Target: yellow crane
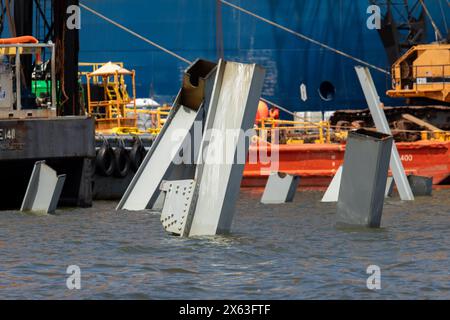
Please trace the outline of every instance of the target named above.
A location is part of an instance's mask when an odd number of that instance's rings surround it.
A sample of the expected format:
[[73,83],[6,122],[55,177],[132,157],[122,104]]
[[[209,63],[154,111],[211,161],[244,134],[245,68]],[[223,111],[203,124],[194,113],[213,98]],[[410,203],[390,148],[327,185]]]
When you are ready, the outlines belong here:
[[[137,123],[135,77],[135,71],[130,71],[117,64],[109,62],[92,72],[86,73],[87,83],[87,93],[88,113],[96,118],[96,128],[98,132],[108,132],[118,128],[137,128]],[[91,94],[91,78],[95,83],[99,84],[100,77],[104,93],[103,99],[97,100],[92,99]],[[132,97],[128,93],[125,77],[131,77],[132,89]],[[132,105],[131,113],[129,108],[126,107]]]

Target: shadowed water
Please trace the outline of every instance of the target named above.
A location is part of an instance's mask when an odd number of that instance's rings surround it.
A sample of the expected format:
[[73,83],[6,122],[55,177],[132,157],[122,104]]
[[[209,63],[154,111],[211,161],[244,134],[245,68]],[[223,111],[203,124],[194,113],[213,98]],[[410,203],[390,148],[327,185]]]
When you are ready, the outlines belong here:
[[[298,193],[294,204],[267,206],[259,204],[260,190],[244,190],[241,195],[231,235],[225,237],[182,239],[164,234],[157,214],[137,212],[115,212],[115,203],[97,202],[93,208],[59,211],[57,216],[38,216],[9,212],[0,212],[0,298],[5,299],[273,299],[450,299],[450,191],[436,191],[432,198],[421,198],[409,203],[393,199],[386,201],[381,230],[335,228],[335,204],[320,204],[321,193],[313,192]],[[381,290],[371,291],[366,288],[366,267],[377,264],[381,269]],[[69,265],[78,265],[81,269],[81,290],[69,291],[66,286],[66,270]]]

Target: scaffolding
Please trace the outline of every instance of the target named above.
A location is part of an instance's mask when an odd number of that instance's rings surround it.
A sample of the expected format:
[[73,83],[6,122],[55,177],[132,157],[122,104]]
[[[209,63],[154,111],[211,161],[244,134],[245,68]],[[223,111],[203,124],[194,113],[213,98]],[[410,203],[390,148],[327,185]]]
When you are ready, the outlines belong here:
[[[137,128],[136,95],[135,71],[130,71],[124,68],[119,65],[109,62],[92,72],[86,73],[87,85],[87,94],[88,114],[96,118],[96,131],[105,133],[114,131],[114,130],[127,128],[132,129]],[[91,80],[97,85],[101,86],[103,90],[103,98],[92,98],[91,93]],[[126,81],[126,77],[130,77],[132,84],[132,96],[128,92]]]

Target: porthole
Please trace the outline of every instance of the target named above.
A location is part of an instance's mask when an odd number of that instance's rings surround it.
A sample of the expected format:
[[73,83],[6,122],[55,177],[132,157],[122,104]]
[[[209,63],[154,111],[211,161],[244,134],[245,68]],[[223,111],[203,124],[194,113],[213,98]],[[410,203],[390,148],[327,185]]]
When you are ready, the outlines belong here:
[[332,83],[328,81],[325,81],[321,83],[319,89],[319,94],[322,100],[327,101],[332,101],[335,97],[336,91],[335,87]]

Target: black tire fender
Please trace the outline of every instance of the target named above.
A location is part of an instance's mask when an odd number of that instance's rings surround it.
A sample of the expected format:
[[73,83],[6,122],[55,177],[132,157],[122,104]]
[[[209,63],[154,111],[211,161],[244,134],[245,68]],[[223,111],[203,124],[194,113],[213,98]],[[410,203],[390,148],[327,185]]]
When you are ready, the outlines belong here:
[[130,168],[130,159],[127,150],[123,147],[119,147],[114,150],[114,157],[115,167],[114,174],[116,177],[123,178],[127,176],[129,172]]
[[96,157],[95,166],[96,164],[96,170],[100,175],[108,177],[112,175],[114,173],[115,167],[114,154],[113,149],[106,145],[103,145],[98,151]]
[[136,141],[136,142],[130,152],[130,158],[131,166],[134,172],[137,172],[146,155],[146,151],[144,147],[140,141]]

